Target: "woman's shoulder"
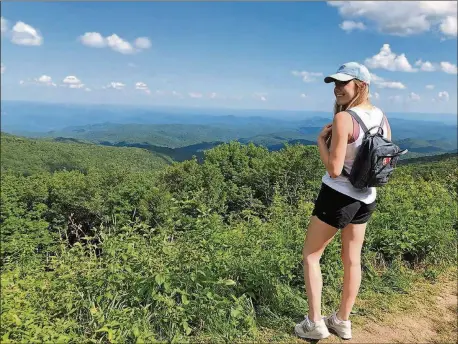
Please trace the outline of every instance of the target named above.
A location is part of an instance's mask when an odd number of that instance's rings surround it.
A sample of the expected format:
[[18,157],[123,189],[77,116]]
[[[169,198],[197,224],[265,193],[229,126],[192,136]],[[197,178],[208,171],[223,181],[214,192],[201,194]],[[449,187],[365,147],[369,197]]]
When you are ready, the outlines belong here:
[[362,106],[359,105],[352,107],[347,110],[351,110],[357,112],[361,111],[366,112],[379,112],[383,113],[382,109],[374,105],[368,106]]
[[350,121],[352,117],[351,115],[348,111],[344,110],[344,111],[337,112],[334,116],[334,122],[348,122],[349,119]]

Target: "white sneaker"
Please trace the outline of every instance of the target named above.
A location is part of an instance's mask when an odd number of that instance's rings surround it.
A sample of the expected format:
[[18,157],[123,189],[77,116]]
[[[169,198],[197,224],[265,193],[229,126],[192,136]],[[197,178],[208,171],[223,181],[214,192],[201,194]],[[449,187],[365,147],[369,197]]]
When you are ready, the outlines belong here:
[[315,339],[317,340],[326,338],[330,336],[329,331],[325,323],[323,318],[316,322],[312,322],[307,315],[304,320],[300,323],[295,325],[295,332],[298,337],[305,339]]
[[329,316],[330,317],[326,317],[325,316],[324,321],[328,329],[333,329],[340,338],[348,340],[352,338],[351,327],[351,321],[349,320],[344,321],[337,318],[336,312]]

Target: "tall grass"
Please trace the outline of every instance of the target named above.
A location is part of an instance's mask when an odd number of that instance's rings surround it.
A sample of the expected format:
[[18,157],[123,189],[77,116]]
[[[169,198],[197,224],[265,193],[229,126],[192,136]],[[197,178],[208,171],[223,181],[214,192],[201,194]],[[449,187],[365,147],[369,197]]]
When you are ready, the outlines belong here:
[[[288,147],[280,152],[270,153],[259,147],[232,144],[219,147],[209,153],[205,164],[190,161],[170,166],[158,178],[129,172],[94,172],[84,175],[76,171],[32,176],[2,176],[2,224],[7,230],[2,232],[1,342],[195,342],[200,341],[223,342],[252,341],[259,337],[261,326],[288,333],[296,321],[307,312],[301,252],[306,230],[320,182],[319,157],[314,147]],[[452,263],[456,256],[456,195],[439,180],[424,180],[400,169],[391,183],[379,191],[378,208],[368,226],[363,255],[363,274],[362,293],[378,294],[406,293],[412,276],[419,267],[432,279],[439,265]],[[326,250],[322,259],[324,313],[337,308],[342,284],[343,269],[340,259],[340,240],[337,236]],[[72,213],[77,220],[67,221]]]

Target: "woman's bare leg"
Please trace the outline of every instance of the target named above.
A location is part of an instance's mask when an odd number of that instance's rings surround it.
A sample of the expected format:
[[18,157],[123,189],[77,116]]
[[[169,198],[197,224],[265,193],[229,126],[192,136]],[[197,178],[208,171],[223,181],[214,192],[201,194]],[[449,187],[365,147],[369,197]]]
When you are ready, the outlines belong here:
[[342,259],[344,267],[344,277],[343,290],[340,307],[336,317],[341,320],[348,320],[359,290],[361,282],[361,252],[365,234],[366,224],[349,224],[343,229],[341,234],[342,244]]
[[320,266],[319,262],[322,254],[326,247],[332,240],[337,231],[337,229],[327,224],[320,220],[315,216],[312,216],[307,232],[304,244],[303,252],[304,270],[304,276],[309,308],[308,316],[311,321],[315,322],[321,319],[321,304],[322,278]]

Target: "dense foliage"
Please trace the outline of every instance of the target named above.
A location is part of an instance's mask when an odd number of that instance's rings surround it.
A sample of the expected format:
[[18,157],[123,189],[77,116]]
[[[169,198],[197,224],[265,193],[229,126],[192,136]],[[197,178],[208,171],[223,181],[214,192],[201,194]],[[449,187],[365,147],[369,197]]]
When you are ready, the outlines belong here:
[[[191,160],[169,166],[157,173],[124,169],[90,169],[84,173],[78,170],[35,173],[29,176],[2,172],[1,207],[2,241],[1,329],[2,343],[10,341],[81,342],[157,341],[174,342],[256,340],[262,327],[290,333],[294,324],[308,310],[304,290],[301,252],[304,236],[324,171],[315,146],[288,146],[278,152],[270,152],[265,148],[231,142],[206,151],[204,164]],[[457,183],[456,156],[447,160],[400,167],[390,185],[379,189],[378,209],[369,224],[363,255],[364,279],[361,292],[384,294],[405,291],[408,286],[403,274],[422,265],[433,277],[436,266],[456,261],[456,188],[450,188],[448,183]],[[324,285],[324,311],[328,312],[338,306],[343,272],[340,257],[340,241],[337,237],[327,249],[322,259]]]
[[41,139],[37,140],[19,137],[3,133],[1,135],[1,167],[2,171],[11,171],[29,175],[34,173],[46,171],[51,172],[65,169],[68,170],[78,170],[85,173],[91,168],[108,169],[126,169],[134,171],[142,170],[146,171],[161,168],[172,162],[171,158],[166,155],[158,153],[153,154],[144,150],[135,148],[118,148],[104,147],[99,145],[88,143],[72,142],[70,139],[63,142],[57,142]]

